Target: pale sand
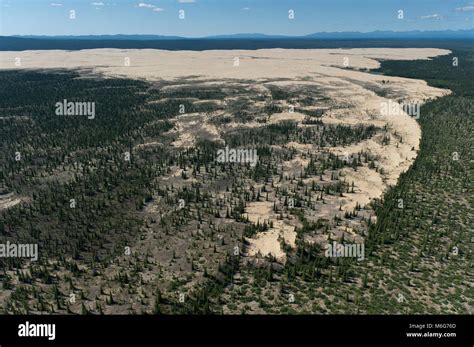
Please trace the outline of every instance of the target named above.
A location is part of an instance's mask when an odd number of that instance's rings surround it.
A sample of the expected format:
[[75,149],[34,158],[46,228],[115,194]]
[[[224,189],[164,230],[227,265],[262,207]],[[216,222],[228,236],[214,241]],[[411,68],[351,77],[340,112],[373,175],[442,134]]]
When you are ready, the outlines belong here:
[[149,142],[148,142],[141,144],[139,144],[133,147],[133,149],[139,149],[149,147],[159,146],[164,145],[161,142],[153,141]]
[[291,173],[295,175],[299,175],[308,165],[310,161],[310,160],[305,158],[301,158],[301,156],[297,156],[291,160],[282,162],[282,169],[284,174],[288,174]]
[[197,113],[190,113],[181,115],[173,119],[175,123],[175,128],[169,131],[169,134],[177,133],[178,139],[170,144],[176,147],[190,148],[194,146],[198,138],[216,141],[220,141],[220,134],[216,126],[208,122],[209,118],[209,115]]
[[282,113],[275,113],[270,116],[269,123],[272,124],[287,121],[291,121],[295,122],[299,121],[300,122],[304,120],[305,119],[305,115],[301,113],[295,112],[284,112]]
[[342,205],[342,209],[346,211],[350,211],[354,209],[358,203],[360,207],[363,207],[369,203],[373,198],[379,198],[386,188],[386,184],[382,181],[382,176],[375,171],[365,167],[361,167],[356,171],[349,169],[345,169],[341,170],[341,176],[344,175],[340,180],[344,180],[350,184],[354,181],[354,193],[344,195],[345,197],[341,199]]
[[307,152],[312,150],[313,149],[313,145],[311,144],[304,144],[292,141],[293,142],[288,142],[284,147],[297,149],[303,152]]
[[[351,75],[356,77],[358,73],[343,66],[345,56],[349,58],[349,67],[354,69],[372,69],[381,66],[377,59],[403,60],[426,59],[440,55],[450,54],[449,50],[426,48],[364,48],[362,49],[281,49],[241,50],[179,51],[171,51],[148,49],[100,49],[73,51],[52,50],[42,51],[1,52],[0,68],[15,69],[15,57],[21,58],[21,68],[93,68],[95,72],[113,76],[120,75],[133,78],[158,79],[174,79],[189,76],[200,76],[213,79],[244,79],[283,78],[294,79],[299,77],[318,76],[344,77]],[[385,78],[380,76],[366,76],[363,72],[364,79],[376,80]],[[234,57],[239,57],[239,66],[234,66]],[[125,58],[130,58],[130,66],[125,66]]]
[[0,196],[0,210],[9,208],[14,206],[18,204],[22,201],[22,199],[18,197],[15,197],[14,193],[7,193],[9,194],[1,195]]
[[260,232],[253,238],[246,240],[249,242],[249,246],[247,250],[249,256],[254,256],[259,255],[264,256],[273,255],[278,261],[285,262],[286,260],[286,254],[281,247],[280,239],[292,247],[295,247],[296,237],[295,226],[287,224],[287,221],[277,220],[277,216],[273,212],[273,203],[268,201],[263,202],[251,202],[247,204],[246,211],[249,221],[255,224],[259,223],[260,225],[266,222],[267,224],[271,222],[273,223],[273,227],[264,232]]
[[[377,162],[384,170],[384,176],[367,168],[359,168],[357,173],[350,169],[341,170],[347,182],[355,181],[355,194],[347,194],[343,199],[343,209],[350,210],[358,203],[365,206],[372,199],[380,197],[389,185],[395,184],[400,174],[408,169],[416,156],[421,135],[418,122],[406,114],[395,116],[380,116],[381,103],[391,100],[400,102],[423,101],[449,94],[448,90],[430,87],[425,81],[371,74],[360,70],[380,67],[379,60],[408,60],[425,59],[450,54],[449,50],[424,48],[366,48],[362,49],[266,49],[251,51],[240,50],[184,51],[102,49],[75,51],[29,51],[0,53],[0,69],[16,69],[15,57],[21,58],[21,68],[27,69],[50,68],[77,68],[84,74],[100,74],[106,77],[122,77],[144,79],[152,81],[188,79],[207,83],[239,83],[266,97],[271,94],[267,86],[274,85],[295,90],[302,88],[316,91],[326,97],[319,105],[327,110],[321,120],[328,124],[336,124],[389,126],[388,134],[393,139],[389,145],[382,146],[380,140],[373,138],[350,146],[327,149],[340,155],[367,151],[377,156]],[[278,221],[272,214],[272,202],[249,203],[247,210],[250,220],[255,223],[265,219],[274,221],[274,227],[250,240],[249,254],[273,255],[280,259],[286,258],[278,239],[283,238],[289,245],[294,245],[296,234],[288,221]],[[175,130],[179,138],[172,145],[179,147],[188,147],[194,145],[196,128],[210,137],[219,139],[219,130],[208,123],[208,114],[198,122],[185,116],[177,118]],[[301,123],[304,118],[302,114],[296,112],[270,115],[270,123],[291,120]],[[304,152],[313,151],[313,146],[293,142],[286,145]],[[235,123],[224,125],[223,129],[235,127],[257,127],[265,124],[252,122],[247,124]],[[296,164],[301,167],[308,164],[300,158]],[[124,66],[125,57],[130,58],[131,66]],[[343,65],[344,57],[348,57],[349,69]],[[234,57],[239,57],[240,66],[234,66]],[[387,97],[380,97],[375,91],[383,91]],[[395,133],[403,137],[403,144],[396,138]]]

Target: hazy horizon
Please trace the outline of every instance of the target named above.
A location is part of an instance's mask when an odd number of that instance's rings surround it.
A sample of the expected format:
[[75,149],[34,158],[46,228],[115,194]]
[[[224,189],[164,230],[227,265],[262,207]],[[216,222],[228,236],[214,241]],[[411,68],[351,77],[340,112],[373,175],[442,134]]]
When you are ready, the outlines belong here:
[[161,37],[168,37],[172,38],[175,37],[185,39],[201,39],[217,37],[253,37],[251,36],[260,37],[266,37],[273,38],[271,37],[292,38],[303,38],[315,35],[333,35],[350,33],[348,34],[362,34],[360,35],[383,33],[396,33],[405,34],[418,32],[422,34],[429,33],[461,33],[474,31],[474,26],[473,28],[461,29],[451,30],[453,29],[439,30],[385,30],[363,31],[327,31],[309,32],[305,34],[299,35],[268,34],[257,32],[237,32],[214,35],[202,36],[187,36],[167,35],[163,35],[151,33],[144,33],[140,34],[136,33],[123,33],[121,32],[113,34],[89,34],[67,35],[47,35],[27,34],[21,35],[17,34],[9,35],[4,35],[10,37],[81,37],[122,36],[133,37],[131,36],[144,37],[150,36]]
[[5,36],[33,35],[44,36],[120,35],[157,35],[196,38],[211,36],[255,33],[267,35],[300,36],[316,33],[393,31],[397,32],[416,31],[468,30],[473,28],[474,1],[470,0],[454,0],[449,2],[442,0],[419,1],[415,3],[407,0],[390,0],[382,2],[373,0],[366,0],[357,2],[346,0],[293,1],[287,0],[277,0],[269,4],[264,1],[254,1],[242,0],[217,2],[213,0],[147,0],[141,1],[119,0],[114,1],[74,0],[59,1],[3,0],[0,4],[0,35]]

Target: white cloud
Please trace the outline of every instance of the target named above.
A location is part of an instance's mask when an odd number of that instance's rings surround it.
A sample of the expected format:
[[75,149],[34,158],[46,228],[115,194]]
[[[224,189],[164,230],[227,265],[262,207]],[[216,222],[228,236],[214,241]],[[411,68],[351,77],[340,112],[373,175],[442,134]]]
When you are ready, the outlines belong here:
[[195,0],[178,0],[179,3],[194,3],[197,1]]
[[438,19],[443,19],[443,17],[441,15],[437,14],[431,14],[429,15],[422,16],[419,18],[424,19],[435,19],[440,20]]
[[150,4],[144,3],[140,3],[139,2],[138,7],[145,8],[154,8],[157,6]]
[[155,12],[160,12],[164,11],[164,9],[151,4],[144,3],[140,3],[139,2],[138,7],[149,9]]
[[467,6],[456,8],[456,12],[457,11],[465,12],[474,11],[474,5],[467,5]]
[[104,3],[102,2],[94,2],[92,3],[91,4],[91,5],[98,6],[104,6]]
[[251,10],[250,9],[249,7],[245,7],[243,8],[242,9],[242,10],[247,11]]
[[54,6],[63,6],[63,4],[61,3],[52,3],[49,5]]

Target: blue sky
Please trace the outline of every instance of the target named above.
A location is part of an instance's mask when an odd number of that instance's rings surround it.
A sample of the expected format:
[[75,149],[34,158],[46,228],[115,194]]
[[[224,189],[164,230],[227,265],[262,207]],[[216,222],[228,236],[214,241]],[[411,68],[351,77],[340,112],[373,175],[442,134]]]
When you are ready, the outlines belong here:
[[[75,35],[98,34],[150,34],[195,37],[211,35],[241,33],[256,33],[294,35],[301,35],[324,31],[356,31],[393,30],[397,31],[424,30],[468,29],[473,28],[474,0],[144,0],[140,1],[120,0],[0,0],[0,35]],[[185,10],[185,19],[178,19],[179,9]],[[290,20],[287,13],[290,9],[294,10],[295,18]],[[76,19],[69,19],[70,10],[75,10]],[[403,10],[404,19],[397,19],[399,9]]]

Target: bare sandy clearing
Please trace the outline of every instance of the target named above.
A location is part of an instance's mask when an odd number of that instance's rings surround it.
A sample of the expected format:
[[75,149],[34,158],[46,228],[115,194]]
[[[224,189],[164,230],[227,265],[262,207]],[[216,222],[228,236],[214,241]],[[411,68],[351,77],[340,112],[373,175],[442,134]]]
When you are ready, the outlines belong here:
[[302,158],[301,156],[297,156],[291,160],[283,162],[282,163],[282,169],[285,174],[291,173],[297,175],[301,173],[308,165],[310,161],[310,160],[306,158]]
[[244,123],[231,122],[226,124],[222,126],[225,130],[229,130],[243,128],[257,128],[261,127],[265,125],[264,123],[254,122],[256,121],[253,121]]
[[21,198],[15,197],[14,193],[7,193],[9,194],[0,195],[0,210],[9,208],[14,206],[20,203],[22,200]]
[[[267,123],[259,123],[254,120],[238,122],[234,119],[229,123],[216,126],[211,121],[213,115],[196,113],[178,116],[174,119],[175,127],[170,133],[177,136],[172,146],[184,148],[193,146],[199,138],[221,140],[221,134],[236,128],[252,128],[285,121],[295,121],[300,127],[307,116],[303,112],[312,108],[325,108],[324,116],[319,117],[325,124],[370,125],[386,129],[383,134],[390,138],[390,142],[383,145],[380,135],[351,145],[325,149],[337,155],[342,156],[365,152],[375,157],[380,171],[360,166],[357,171],[347,168],[340,170],[341,179],[351,184],[354,180],[354,192],[342,196],[326,195],[313,211],[307,212],[328,220],[353,208],[358,204],[362,206],[381,196],[388,186],[396,183],[400,174],[408,169],[415,158],[419,147],[421,132],[417,121],[404,112],[397,115],[382,115],[381,108],[386,103],[424,102],[429,99],[450,94],[448,90],[430,87],[425,81],[420,80],[371,74],[365,70],[380,67],[380,60],[408,60],[425,59],[450,54],[449,50],[424,48],[366,48],[362,49],[287,49],[183,51],[101,49],[76,51],[39,51],[3,52],[0,56],[0,69],[16,69],[15,58],[20,57],[23,69],[64,68],[78,69],[84,76],[91,73],[109,77],[121,77],[180,83],[161,89],[168,92],[178,88],[213,86],[217,89],[220,84],[237,92],[225,98],[222,106],[247,105],[250,99],[238,90],[249,90],[260,98],[252,105],[258,110],[268,105],[266,100],[271,100],[276,111],[271,114]],[[281,240],[294,247],[296,235],[294,221],[288,219],[280,220],[273,213],[273,201],[247,203],[246,213],[252,223],[272,222],[273,226],[249,240],[248,255],[272,255],[281,260],[285,260],[285,254],[281,247]],[[308,165],[308,160],[301,155],[305,153],[318,154],[317,145],[292,142],[284,145],[299,152],[295,159],[282,163],[282,170],[299,172]],[[289,103],[294,103],[296,112],[280,112],[289,108]],[[331,181],[326,171],[322,182]],[[315,177],[309,177],[304,183],[312,183]],[[124,64],[126,58],[130,59],[130,67]],[[238,56],[239,62],[238,67],[233,64]],[[196,104],[210,101],[196,100]],[[176,171],[174,176],[180,176],[181,172]],[[304,97],[312,101],[306,103]]]
[[139,144],[133,147],[133,149],[139,149],[149,147],[160,146],[164,145],[161,142],[153,141],[149,142],[148,142],[141,144]]
[[[346,69],[343,63],[346,56],[349,60],[349,67],[359,69],[370,69],[377,68],[380,64],[377,59],[407,60],[420,59],[428,59],[435,56],[448,54],[449,50],[426,48],[417,49],[379,48],[366,48],[362,49],[265,49],[252,51],[242,50],[178,51],[170,51],[147,49],[99,49],[75,51],[65,51],[57,50],[41,51],[2,52],[0,63],[0,68],[15,69],[15,57],[21,58],[21,68],[93,68],[95,72],[113,76],[121,75],[134,78],[159,79],[172,79],[193,76],[199,76],[216,79],[229,78],[241,79],[286,78],[292,79],[319,74],[334,76],[338,77],[334,70],[340,70],[340,74],[353,74],[358,72]],[[239,57],[239,66],[234,66],[235,57]],[[130,66],[125,66],[125,58],[130,58]],[[341,68],[330,68],[335,65]]]
[[[261,232],[254,238],[248,240],[250,244],[248,248],[248,256],[255,256],[259,255],[264,256],[274,256],[278,260],[283,262],[286,261],[286,253],[282,250],[280,241],[282,237],[284,238],[286,243],[285,233],[281,233],[281,231],[276,229],[270,229],[269,231]],[[290,242],[294,239],[290,237]]]
[[372,199],[380,197],[386,188],[386,185],[383,181],[381,176],[377,172],[366,167],[361,167],[356,171],[349,169],[341,170],[341,174],[345,176],[340,178],[350,184],[354,181],[354,193],[348,194],[342,200],[342,209],[350,211],[354,209],[358,203],[362,207],[369,203]]
[[278,260],[284,262],[286,261],[286,254],[281,247],[281,240],[292,247],[296,247],[296,237],[295,226],[288,224],[289,221],[277,220],[277,216],[273,214],[273,203],[268,201],[262,202],[252,202],[247,204],[246,211],[249,221],[255,224],[272,223],[272,228],[264,232],[260,232],[253,238],[246,240],[249,244],[247,251],[249,256],[254,256],[258,255],[265,256],[272,255]]
[[248,217],[249,221],[255,224],[258,223],[262,224],[264,221],[269,222],[272,212],[273,203],[268,201],[263,202],[252,202],[247,204],[246,209],[246,214]]
[[281,113],[275,113],[270,116],[269,124],[273,124],[285,121],[297,121],[301,122],[305,119],[305,115],[301,113],[295,112],[285,112]]
[[202,139],[207,139],[216,141],[220,139],[220,135],[216,126],[208,122],[210,117],[208,115],[197,113],[190,113],[181,115],[172,120],[175,121],[175,128],[170,131],[170,135],[174,133],[178,135],[178,139],[171,143],[173,146],[187,148],[194,146],[197,140]]
[[304,144],[292,141],[293,142],[288,142],[285,146],[285,147],[290,148],[292,148],[305,152],[309,151],[313,149],[313,145],[311,144]]

